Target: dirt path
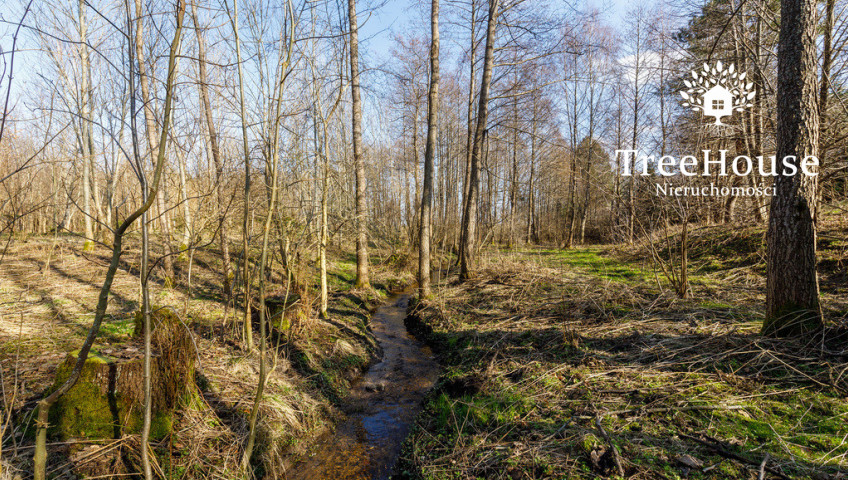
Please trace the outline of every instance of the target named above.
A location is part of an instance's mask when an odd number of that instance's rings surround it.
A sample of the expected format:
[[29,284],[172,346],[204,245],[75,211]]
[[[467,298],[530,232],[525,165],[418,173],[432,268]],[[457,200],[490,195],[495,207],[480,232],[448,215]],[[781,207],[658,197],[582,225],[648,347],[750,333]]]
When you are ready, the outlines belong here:
[[345,407],[348,418],[339,425],[335,432],[328,433],[318,441],[314,449],[314,456],[293,468],[288,474],[289,479],[383,480],[389,477],[400,452],[400,447],[420,409],[422,399],[438,377],[438,366],[431,351],[407,332],[404,321],[409,300],[409,294],[400,294],[390,298],[386,304],[378,309],[371,319],[372,330],[383,351],[382,361],[373,365],[353,387]]

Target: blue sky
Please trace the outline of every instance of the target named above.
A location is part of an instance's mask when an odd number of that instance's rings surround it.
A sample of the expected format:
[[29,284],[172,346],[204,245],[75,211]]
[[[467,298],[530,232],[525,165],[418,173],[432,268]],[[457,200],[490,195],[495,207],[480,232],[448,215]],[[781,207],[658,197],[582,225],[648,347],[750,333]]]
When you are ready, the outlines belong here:
[[[391,50],[393,44],[392,37],[395,33],[402,33],[415,26],[429,36],[429,27],[424,16],[429,14],[429,1],[421,0],[385,0],[385,4],[372,9],[361,9],[359,16],[362,24],[360,39],[363,44],[365,53],[374,60],[386,58]],[[592,2],[580,2],[575,5],[580,9],[590,6],[594,6],[605,12],[607,21],[615,27],[623,26],[627,11],[634,6],[635,2],[631,0],[601,0]],[[442,12],[452,8],[449,3],[442,1],[441,6]],[[565,6],[564,0],[552,0],[552,3],[560,2]]]
[[[430,5],[429,0],[384,0],[384,5],[372,6],[382,0],[357,1],[360,26],[360,53],[363,57],[365,66],[372,68],[391,63],[391,51],[395,44],[394,34],[408,34],[414,29],[418,35],[429,38],[429,24],[428,20]],[[619,31],[624,29],[627,11],[635,5],[634,0],[609,0],[583,1],[577,0],[577,4],[567,3],[563,0],[547,0],[552,6],[561,8],[567,12],[569,8],[588,9],[593,7],[602,11],[607,22]],[[364,107],[366,111],[366,123],[377,122],[377,124],[388,119],[379,115],[375,116],[370,115],[373,108],[382,109],[380,100],[372,96],[375,92],[369,89],[364,94]],[[442,37],[442,69],[449,69],[452,63],[449,53],[452,46],[448,43],[450,38]],[[454,17],[453,10],[455,6],[443,0],[441,1],[442,27],[443,31],[447,28],[445,24],[449,18]],[[366,130],[374,133],[381,130],[376,124],[366,126]],[[532,2],[536,0],[526,0]]]

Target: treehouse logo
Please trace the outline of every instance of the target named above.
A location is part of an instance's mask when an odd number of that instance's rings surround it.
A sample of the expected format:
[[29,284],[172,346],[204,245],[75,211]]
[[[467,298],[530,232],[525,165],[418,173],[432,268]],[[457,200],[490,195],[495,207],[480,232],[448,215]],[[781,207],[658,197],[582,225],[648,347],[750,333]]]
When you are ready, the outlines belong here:
[[692,80],[684,79],[684,83],[688,90],[679,92],[684,100],[682,106],[691,108],[695,111],[702,111],[704,116],[715,118],[714,125],[720,126],[725,124],[721,122],[721,118],[730,116],[735,112],[740,112],[751,105],[756,93],[751,82],[746,82],[746,73],[737,71],[732,63],[726,69],[720,60],[712,67],[705,63],[701,72],[696,69],[691,72]]
[[[678,158],[669,154],[659,156],[644,154],[637,149],[617,150],[612,168],[624,177],[638,176],[667,179],[663,183],[655,182],[656,196],[774,196],[775,189],[768,177],[804,175],[810,177],[817,177],[820,164],[816,156],[811,155],[801,158],[790,154],[779,160],[775,155],[741,155],[731,157],[729,150],[721,149],[716,153],[706,148],[697,153],[684,154]],[[681,105],[702,112],[704,116],[716,118],[711,127],[719,126],[720,134],[733,127],[721,122],[723,118],[751,107],[756,94],[752,83],[746,81],[746,73],[737,71],[733,63],[726,67],[719,61],[712,67],[705,63],[702,70],[691,71],[692,79],[683,79],[687,90],[679,92],[685,101]],[[732,175],[738,177],[747,177],[756,172],[759,181],[733,182],[726,178]]]

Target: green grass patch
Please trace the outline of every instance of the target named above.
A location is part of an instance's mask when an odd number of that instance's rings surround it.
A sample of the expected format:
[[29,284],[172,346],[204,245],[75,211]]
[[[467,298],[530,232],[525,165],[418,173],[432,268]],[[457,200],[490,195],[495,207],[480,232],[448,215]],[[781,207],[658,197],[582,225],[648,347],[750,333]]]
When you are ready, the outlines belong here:
[[134,318],[127,318],[116,320],[109,322],[104,322],[101,326],[101,331],[102,335],[112,341],[123,340],[129,339],[133,334],[135,326]]
[[652,277],[651,272],[647,272],[634,263],[614,258],[605,254],[600,248],[593,247],[559,250],[543,250],[539,253],[545,256],[551,266],[557,266],[566,267],[576,273],[589,274],[601,279],[609,281],[630,283],[650,281]]

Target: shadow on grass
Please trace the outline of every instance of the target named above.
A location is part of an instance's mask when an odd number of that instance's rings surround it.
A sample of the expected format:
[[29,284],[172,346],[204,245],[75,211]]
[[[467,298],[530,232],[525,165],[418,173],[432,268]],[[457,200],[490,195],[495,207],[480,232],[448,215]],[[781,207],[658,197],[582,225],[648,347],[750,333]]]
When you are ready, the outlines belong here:
[[[688,451],[726,466],[702,478],[748,478],[768,450],[771,464],[783,474],[804,479],[812,472],[835,475],[848,473],[837,466],[816,464],[814,458],[836,458],[848,452],[848,447],[839,441],[848,433],[848,425],[836,420],[848,415],[842,399],[848,388],[848,379],[827,387],[834,352],[815,352],[798,342],[766,339],[758,335],[732,332],[722,335],[645,332],[610,324],[609,335],[581,336],[579,322],[557,327],[545,322],[537,327],[525,320],[512,329],[483,329],[502,322],[474,313],[481,329],[462,327],[452,330],[436,313],[417,310],[407,320],[407,327],[434,347],[450,375],[441,379],[431,398],[432,406],[419,423],[426,432],[411,438],[418,460],[406,459],[404,478],[420,478],[422,464],[444,458],[439,444],[459,445],[497,432],[498,446],[556,434],[570,455],[576,455],[587,470],[603,475],[614,473],[580,448],[594,428],[593,417],[607,411],[622,411],[607,418],[610,438],[624,450],[627,476],[642,473],[681,475],[680,466],[672,459]],[[559,478],[538,473],[532,465],[518,477],[502,474],[509,465],[477,459],[475,465],[487,465],[486,471],[456,469],[464,476],[490,478]],[[715,436],[713,449],[692,439],[708,432]],[[534,365],[544,372],[540,378],[532,375]],[[562,376],[545,378],[548,371],[562,372]],[[440,438],[442,443],[428,443],[428,438]],[[507,449],[504,458],[518,458]],[[787,451],[786,441],[797,450]],[[553,433],[539,429],[554,427]],[[451,421],[464,418],[462,425]],[[479,383],[490,385],[481,391]],[[724,405],[728,400],[740,405]],[[531,407],[520,407],[529,400]]]

